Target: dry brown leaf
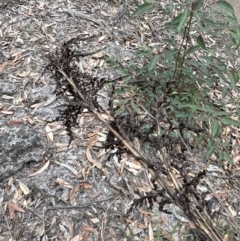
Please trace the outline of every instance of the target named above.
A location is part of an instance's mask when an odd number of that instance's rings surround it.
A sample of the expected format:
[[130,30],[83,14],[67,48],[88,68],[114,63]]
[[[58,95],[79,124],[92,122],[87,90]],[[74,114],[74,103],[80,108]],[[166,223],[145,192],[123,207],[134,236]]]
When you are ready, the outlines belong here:
[[10,126],[21,124],[25,123],[21,120],[14,120],[12,121],[11,121],[7,124]]
[[57,178],[56,180],[56,184],[57,183],[62,186],[70,188],[73,188],[73,186],[67,182],[60,178]]
[[99,169],[102,169],[102,164],[98,162],[93,159],[91,153],[89,145],[86,150],[86,155],[88,160],[95,166]]
[[240,163],[240,155],[238,155],[234,157],[233,160],[234,164],[236,165]]
[[11,111],[2,111],[0,112],[6,115],[12,115],[14,113]]
[[14,99],[14,97],[13,96],[3,95],[0,97],[3,99],[11,100],[9,99]]
[[52,130],[49,125],[46,125],[45,129],[46,131],[46,136],[48,140],[49,141],[53,141],[53,134]]
[[32,177],[37,175],[41,173],[48,168],[48,167],[50,163],[50,161],[47,161],[38,171],[29,175],[28,176],[28,177]]
[[28,195],[30,192],[30,191],[26,185],[24,183],[20,182],[19,181],[19,186],[22,191],[24,194],[24,195]]
[[237,214],[237,213],[233,208],[233,207],[228,204],[225,205],[229,208],[228,209],[234,218]]
[[92,199],[98,196],[102,191],[100,190],[95,194],[90,196],[91,199],[92,197]]
[[85,182],[81,182],[79,185],[81,189],[92,189],[92,185],[88,184],[90,183],[86,181]]
[[76,185],[75,188],[74,186],[70,192],[70,196],[69,199],[71,204],[72,204],[76,193],[79,189],[79,185]]
[[141,170],[142,168],[143,167],[139,164],[141,163],[137,163],[126,161],[126,166],[127,166],[132,169]]
[[70,240],[71,241],[79,241],[83,240],[82,237],[82,235],[77,235]]
[[104,56],[104,52],[103,51],[99,51],[101,52],[98,52],[92,55],[92,57],[98,59],[103,57]]
[[94,230],[93,226],[85,226],[87,227],[82,227],[81,230],[84,231],[90,232],[94,232]]
[[64,219],[68,227],[69,231],[69,238],[72,238],[74,234],[74,230],[72,222],[69,218],[65,216]]
[[27,120],[30,125],[35,125],[35,123],[31,117],[26,117]]
[[226,233],[223,239],[223,241],[229,241],[229,235],[227,234]]
[[106,35],[102,35],[98,40],[100,42],[106,38]]
[[10,214],[10,219],[14,219],[15,217],[15,212],[18,212],[25,213],[25,210],[19,207],[15,204],[11,202],[8,203],[8,207]]
[[96,216],[91,213],[87,211],[85,213],[86,215],[93,224],[99,223],[100,221]]
[[111,236],[112,240],[113,241],[117,241],[116,236],[117,236],[116,233],[112,227],[109,228],[109,233],[110,233],[112,237]]
[[1,64],[0,67],[0,75],[2,75],[3,74],[5,69],[8,64],[8,62],[5,62]]
[[149,227],[148,231],[149,235],[149,241],[154,241],[153,229],[152,228],[151,222],[149,222]]
[[103,113],[99,115],[101,116],[101,117],[106,120],[111,120],[112,122],[113,118],[112,116],[105,113]]

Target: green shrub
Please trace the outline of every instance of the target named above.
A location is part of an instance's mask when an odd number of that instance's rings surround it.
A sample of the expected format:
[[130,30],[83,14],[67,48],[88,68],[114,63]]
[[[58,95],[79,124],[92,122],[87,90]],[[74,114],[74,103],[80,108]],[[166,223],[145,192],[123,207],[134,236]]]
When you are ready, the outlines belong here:
[[[238,100],[234,94],[237,89],[237,84],[239,80],[239,72],[234,66],[240,43],[240,27],[231,5],[225,1],[220,1],[210,4],[200,0],[186,0],[179,4],[173,4],[163,7],[156,3],[146,2],[138,7],[133,13],[133,17],[139,17],[152,11],[163,16],[166,22],[161,29],[162,42],[157,45],[145,45],[140,47],[136,54],[136,58],[127,63],[110,57],[106,57],[109,64],[116,69],[124,77],[124,81],[115,86],[115,96],[114,107],[118,117],[129,111],[137,115],[147,113],[146,117],[142,119],[140,129],[147,132],[151,129],[151,138],[158,137],[168,134],[175,138],[185,138],[189,140],[189,145],[200,148],[206,146],[205,158],[209,158],[214,156],[219,160],[226,160],[230,163],[233,163],[230,151],[231,145],[227,136],[224,141],[222,135],[226,128],[239,127],[240,110]],[[164,122],[173,127],[166,130],[159,126],[159,122]]]

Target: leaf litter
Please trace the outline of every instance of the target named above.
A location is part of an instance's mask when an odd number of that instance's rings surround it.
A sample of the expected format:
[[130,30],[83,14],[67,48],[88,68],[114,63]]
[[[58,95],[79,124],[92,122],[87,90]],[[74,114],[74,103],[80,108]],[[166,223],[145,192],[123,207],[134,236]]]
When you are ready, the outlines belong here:
[[[22,1],[13,4],[13,1],[4,1],[1,7],[4,11],[1,15],[5,20],[2,25],[3,37],[1,41],[1,50],[6,56],[10,56],[8,62],[2,62],[0,69],[1,78],[0,85],[1,102],[5,107],[0,109],[4,116],[0,119],[1,131],[7,128],[9,135],[17,130],[5,126],[10,122],[23,125],[22,129],[29,125],[32,130],[36,132],[41,140],[46,143],[41,153],[33,152],[40,158],[30,157],[25,157],[26,161],[14,174],[3,166],[8,173],[2,181],[4,201],[0,201],[3,208],[7,204],[9,213],[5,210],[0,221],[2,227],[1,232],[4,239],[22,240],[40,238],[46,239],[71,240],[153,240],[159,221],[155,219],[159,213],[156,207],[153,212],[148,211],[151,204],[151,197],[147,200],[143,208],[137,207],[129,217],[124,217],[133,201],[152,191],[154,183],[150,182],[151,176],[140,163],[137,159],[129,157],[125,150],[117,156],[113,154],[115,149],[103,152],[101,148],[109,137],[99,121],[87,113],[83,114],[86,106],[77,106],[73,111],[81,108],[76,120],[79,126],[69,126],[65,129],[64,123],[60,123],[60,130],[63,134],[55,134],[49,122],[54,121],[63,113],[66,101],[55,97],[54,91],[57,85],[50,75],[41,75],[48,61],[48,55],[53,53],[56,48],[76,37],[83,39],[79,41],[82,57],[76,60],[76,66],[84,73],[96,76],[114,78],[117,74],[108,70],[103,59],[103,53],[127,60],[135,58],[130,49],[135,49],[143,43],[144,36],[151,33],[147,23],[143,23],[144,32],[138,32],[141,23],[130,18],[128,12],[133,10],[131,6],[112,4],[105,1],[87,1],[81,5],[74,1],[69,1],[68,10],[62,1]],[[220,198],[229,202],[234,199],[233,204],[226,206],[233,217],[237,215],[236,210],[239,200],[233,190],[236,182],[224,173],[215,170],[210,173],[213,184],[216,179],[214,190],[223,190],[230,195],[221,194]],[[167,238],[172,231],[169,226],[177,226],[179,233],[184,225],[174,219],[174,215],[162,213],[160,218],[162,223],[162,234]],[[20,160],[21,144],[15,145],[16,153],[13,159],[9,159],[9,166]],[[12,98],[16,98],[15,91],[20,92],[24,95],[19,105],[12,104]],[[74,128],[78,138],[69,140],[68,132]],[[101,113],[104,120],[113,121],[110,113]],[[9,145],[29,136],[20,134],[17,139],[13,139]],[[234,161],[238,162],[239,151],[235,147],[234,154]],[[166,208],[178,216],[176,208],[170,205]],[[35,218],[31,219],[21,213],[31,214]],[[232,172],[233,177],[239,178],[238,172]],[[49,157],[43,166],[42,161],[45,156]],[[171,177],[177,184],[179,177]],[[10,199],[14,193],[17,201]],[[38,143],[32,141],[31,145],[35,147]],[[113,155],[116,162],[109,161]],[[8,223],[12,224],[9,234]],[[112,143],[120,144],[113,138]],[[226,175],[220,180],[217,176]],[[192,169],[194,177],[197,170]],[[53,149],[53,154],[49,151],[49,147]],[[35,72],[39,78],[30,73]],[[45,214],[38,217],[39,212]],[[166,177],[167,181],[171,182],[170,178]],[[21,225],[16,224],[21,219]],[[239,130],[235,128],[237,136]],[[226,166],[226,171],[230,168]],[[172,175],[177,176],[177,172]],[[110,197],[114,199],[106,200]]]

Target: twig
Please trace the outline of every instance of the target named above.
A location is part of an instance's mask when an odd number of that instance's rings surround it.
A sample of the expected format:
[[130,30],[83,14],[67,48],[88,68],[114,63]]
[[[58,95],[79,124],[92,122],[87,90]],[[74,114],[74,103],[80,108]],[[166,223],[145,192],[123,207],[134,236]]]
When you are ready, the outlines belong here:
[[94,18],[90,16],[74,10],[68,9],[62,9],[62,13],[63,12],[67,13],[73,17],[79,17],[93,22],[98,25],[102,25],[101,22]]

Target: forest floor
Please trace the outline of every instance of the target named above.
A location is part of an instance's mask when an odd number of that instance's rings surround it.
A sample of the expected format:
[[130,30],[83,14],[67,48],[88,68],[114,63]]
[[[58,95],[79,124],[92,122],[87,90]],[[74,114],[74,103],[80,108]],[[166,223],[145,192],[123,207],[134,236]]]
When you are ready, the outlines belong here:
[[[108,68],[103,55],[117,56],[121,59],[131,59],[135,50],[142,44],[156,41],[147,25],[150,20],[146,18],[145,22],[130,18],[135,5],[127,6],[116,1],[80,0],[44,0],[40,1],[18,0],[3,0],[0,9],[0,160],[0,241],[47,240],[66,240],[70,241],[87,240],[117,241],[122,240],[177,240],[195,240],[190,230],[194,229],[191,223],[178,208],[171,204],[167,205],[167,213],[158,212],[156,205],[152,210],[148,207],[135,207],[132,213],[126,215],[134,199],[139,198],[138,194],[151,192],[153,185],[150,181],[150,175],[136,159],[125,153],[120,158],[115,156],[110,163],[111,151],[102,148],[107,138],[108,132],[95,117],[92,113],[83,112],[78,115],[78,127],[72,129],[75,137],[71,142],[65,126],[59,119],[62,109],[66,103],[55,94],[57,84],[51,73],[43,73],[51,55],[66,42],[78,37],[83,56],[77,64],[83,72],[97,78],[116,78],[116,72]],[[212,173],[208,177],[219,186],[214,186],[215,191],[227,204],[232,216],[239,218],[240,213],[239,192],[232,188],[235,184],[239,189],[239,170],[235,170],[234,181],[230,178],[219,179],[218,176],[226,176],[217,165],[208,165],[205,169]],[[99,97],[103,106],[109,101],[104,91]],[[153,18],[151,24],[160,30],[158,18]],[[218,211],[218,200],[214,198],[212,203]],[[226,214],[226,224],[230,219]]]

